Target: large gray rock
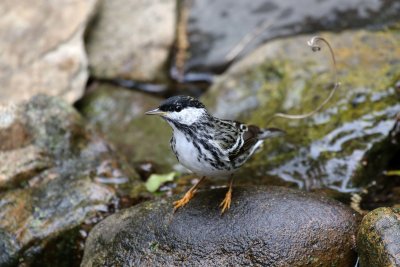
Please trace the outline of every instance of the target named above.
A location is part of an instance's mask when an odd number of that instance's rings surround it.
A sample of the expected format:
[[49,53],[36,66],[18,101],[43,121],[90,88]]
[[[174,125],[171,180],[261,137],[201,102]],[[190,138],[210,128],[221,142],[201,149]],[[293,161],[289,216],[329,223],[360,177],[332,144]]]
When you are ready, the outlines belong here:
[[149,1],[133,0],[112,0],[114,1],[102,0],[98,16],[89,32],[87,46],[91,71],[94,76],[102,78],[120,78],[131,79],[139,81],[151,81],[164,79],[167,73],[165,69],[170,49],[174,40],[175,31],[176,9],[176,0],[153,0]]
[[[267,141],[262,151],[254,156],[240,171],[238,176],[247,176],[255,181],[265,176],[279,177],[308,189],[327,187],[345,192],[356,190],[361,184],[352,179],[362,169],[368,167],[369,162],[363,162],[364,154],[373,146],[385,139],[394,124],[396,115],[400,110],[400,106],[397,97],[400,93],[396,85],[400,72],[400,34],[396,31],[367,31],[361,30],[338,33],[321,33],[330,42],[336,54],[339,79],[341,86],[327,106],[317,114],[307,119],[297,121],[277,118],[268,125],[284,129],[287,133],[286,137]],[[321,53],[313,53],[307,45],[312,36],[308,35],[273,41],[261,47],[231,67],[212,87],[204,96],[204,102],[214,114],[220,117],[239,120],[264,127],[273,113],[303,114],[314,110],[328,95],[332,87],[333,78],[329,53],[323,45]]]
[[144,203],[113,215],[98,224],[91,232],[87,240],[82,267],[111,266],[278,266],[354,266],[355,256],[355,237],[358,219],[353,211],[336,201],[312,194],[279,187],[240,187],[234,188],[232,207],[221,217],[219,205],[227,189],[220,189],[199,192],[187,206],[173,213],[172,208],[173,198]]
[[400,266],[400,209],[390,208],[379,208],[370,212],[363,218],[357,237],[357,249],[359,253],[360,261],[360,265],[363,267],[388,266]]
[[314,32],[322,30],[335,30],[369,26],[397,20],[400,9],[399,1],[393,0],[304,0],[300,2],[296,0],[254,0],[250,1],[232,0],[191,0],[187,2],[189,16],[188,20],[189,50],[190,57],[187,63],[187,68],[193,70],[208,70],[212,68],[220,68],[228,63],[227,56],[241,41],[246,36],[252,35],[265,22],[269,25],[242,54],[246,53],[268,40],[300,33]]
[[17,259],[25,259],[38,254],[51,239],[61,236],[68,230],[77,227],[85,221],[108,211],[108,207],[118,196],[120,184],[129,184],[131,193],[140,192],[141,184],[136,173],[130,169],[127,165],[91,128],[86,126],[80,116],[71,106],[57,98],[40,95],[27,102],[17,106],[11,105],[0,110],[0,133],[1,139],[0,159],[0,266],[11,265]]
[[0,55],[1,59],[0,68],[0,104],[30,99],[34,94],[45,93],[49,95],[56,95],[71,103],[80,98],[83,93],[88,76],[87,65],[87,60],[83,43],[83,35],[88,21],[95,8],[97,0],[85,0],[81,1],[69,0],[60,0],[52,1],[40,0],[33,3],[27,0],[23,1],[4,0],[0,6]]

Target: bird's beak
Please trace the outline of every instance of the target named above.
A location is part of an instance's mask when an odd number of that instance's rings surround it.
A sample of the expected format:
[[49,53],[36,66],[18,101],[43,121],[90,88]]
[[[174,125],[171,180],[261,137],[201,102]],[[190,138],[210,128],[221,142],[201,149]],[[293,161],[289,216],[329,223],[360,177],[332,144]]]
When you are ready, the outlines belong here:
[[156,109],[148,111],[144,114],[149,115],[159,115],[161,116],[166,115],[166,112],[160,111],[159,108],[156,108]]

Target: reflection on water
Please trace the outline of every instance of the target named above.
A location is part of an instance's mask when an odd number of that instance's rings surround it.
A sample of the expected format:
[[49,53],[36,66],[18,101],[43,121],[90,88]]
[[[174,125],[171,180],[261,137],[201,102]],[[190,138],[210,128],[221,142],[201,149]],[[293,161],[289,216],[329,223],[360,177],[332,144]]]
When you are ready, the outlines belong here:
[[[301,148],[297,156],[286,163],[268,172],[271,175],[276,175],[287,181],[296,183],[301,188],[307,189],[324,186],[343,192],[351,192],[359,190],[352,187],[350,179],[359,165],[365,152],[375,143],[380,141],[387,136],[394,123],[394,118],[400,110],[400,103],[380,111],[372,112],[352,121],[344,123],[340,126],[330,132],[322,138],[314,141],[307,147]],[[343,151],[350,145],[355,148],[348,155],[339,157],[335,157],[336,154]],[[304,177],[309,178],[304,181]]]

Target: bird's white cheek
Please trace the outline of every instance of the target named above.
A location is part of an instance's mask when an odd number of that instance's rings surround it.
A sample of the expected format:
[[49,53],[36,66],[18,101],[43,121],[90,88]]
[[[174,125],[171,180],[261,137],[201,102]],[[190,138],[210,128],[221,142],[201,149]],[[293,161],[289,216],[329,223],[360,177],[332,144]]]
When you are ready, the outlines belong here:
[[181,114],[179,114],[176,112],[172,112],[167,115],[168,118],[173,120],[176,121],[180,122],[182,119],[180,115]]
[[204,110],[195,108],[189,108],[182,110],[179,115],[181,116],[180,118],[182,122],[188,125],[190,125],[194,123],[199,121],[204,114],[205,113]]
[[166,116],[170,119],[176,122],[187,125],[191,125],[196,122],[199,121],[204,114],[205,113],[203,110],[194,108],[187,108],[179,112],[171,112]]

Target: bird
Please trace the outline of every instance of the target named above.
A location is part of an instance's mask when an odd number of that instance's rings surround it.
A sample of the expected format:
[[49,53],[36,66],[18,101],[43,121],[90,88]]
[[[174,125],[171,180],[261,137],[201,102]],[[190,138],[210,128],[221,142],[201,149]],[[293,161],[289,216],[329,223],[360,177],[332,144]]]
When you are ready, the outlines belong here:
[[187,191],[183,197],[173,203],[174,211],[186,205],[194,196],[197,191],[200,184],[206,177],[230,177],[227,191],[223,200],[220,205],[222,214],[230,208],[232,199],[233,175],[254,153],[261,146],[265,139],[282,135],[286,132],[277,128],[263,128],[253,125],[248,125],[237,121],[231,120],[220,119],[210,114],[204,105],[194,97],[181,95],[168,98],[161,103],[158,108],[149,111],[144,114],[149,115],[159,115],[163,119],[172,127],[173,133],[170,141],[170,145],[178,161],[185,167],[201,178],[198,182]]

